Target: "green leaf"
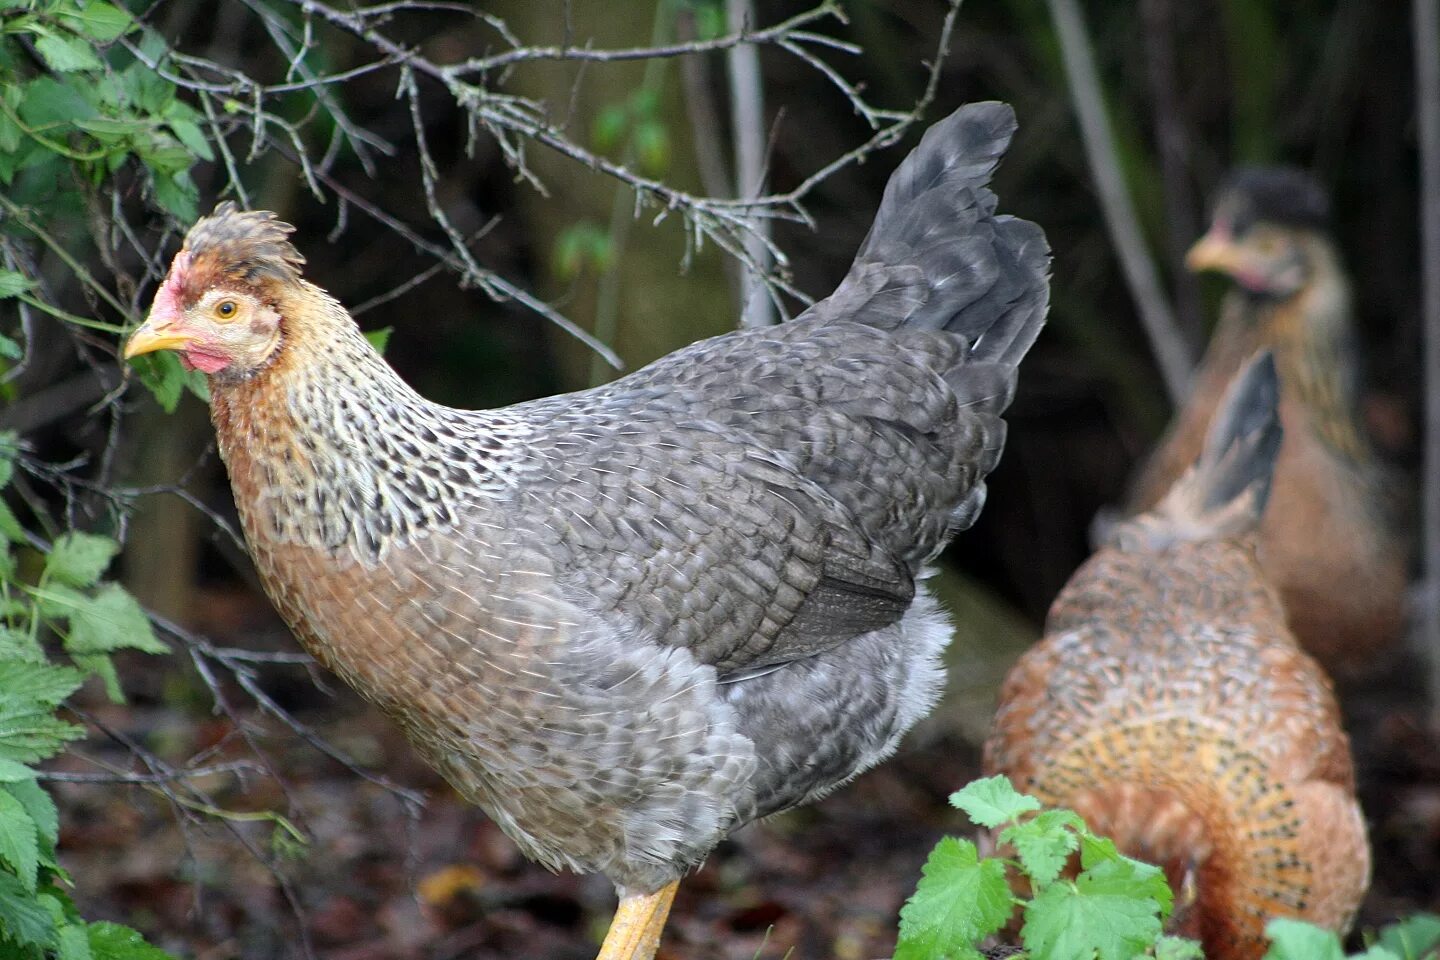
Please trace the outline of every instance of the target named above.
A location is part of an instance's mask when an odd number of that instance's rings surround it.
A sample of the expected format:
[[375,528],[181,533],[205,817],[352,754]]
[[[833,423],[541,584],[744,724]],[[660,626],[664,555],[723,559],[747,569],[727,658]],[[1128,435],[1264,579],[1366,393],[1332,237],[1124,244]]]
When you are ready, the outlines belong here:
[[1378,945],[1385,948],[1403,960],[1420,960],[1440,945],[1440,918],[1432,914],[1418,914],[1381,929],[1378,939]]
[[36,776],[36,771],[21,763],[8,759],[0,758],[0,789],[15,783],[28,781],[33,782]]
[[56,929],[53,915],[23,887],[18,879],[7,872],[0,871],[0,935],[12,943],[45,947],[53,946],[56,941]]
[[15,297],[34,288],[38,283],[20,272],[6,269],[0,269],[0,299]]
[[1071,855],[1079,848],[1080,840],[1075,831],[1084,829],[1084,823],[1079,816],[1068,810],[1047,810],[1023,822],[1008,827],[999,835],[1000,842],[1014,847],[1024,869],[1038,890],[1052,883],[1059,875]]
[[39,852],[37,826],[18,799],[8,792],[0,789],[0,860],[10,865],[14,869],[27,892],[33,896],[36,891],[39,862]]
[[12,543],[26,543],[27,539],[24,529],[8,504],[0,499],[0,536]]
[[74,35],[45,29],[42,33],[37,34],[34,44],[36,50],[51,68],[59,73],[83,70],[100,70],[103,65],[89,44]]
[[972,958],[978,956],[974,949],[975,942],[997,931],[1009,918],[1014,907],[1002,860],[994,859],[979,860],[975,844],[947,836],[939,842],[928,858],[915,893],[902,908],[900,915],[900,931],[895,960],[925,960],[942,957]]
[[383,355],[388,345],[389,340],[394,330],[392,325],[372,331],[364,332],[365,337],[376,350]]
[[29,631],[0,625],[0,660],[16,659],[36,663],[45,663],[45,655],[37,639],[31,635]]
[[70,629],[65,639],[65,649],[73,655],[99,654],[127,648],[157,654],[169,653],[169,648],[157,638],[150,620],[133,596],[117,583],[106,583],[91,597],[82,597],[69,612]]
[[76,665],[100,678],[107,697],[113,704],[125,704],[126,700],[119,676],[112,659],[108,654],[99,653],[73,655],[73,659]]
[[1091,889],[1106,890],[1148,900],[1154,903],[1160,911],[1162,919],[1168,917],[1173,907],[1173,896],[1163,871],[1158,867],[1127,857],[1120,856],[1113,860],[1107,860],[1087,868],[1078,879],[1087,881]]
[[90,946],[95,960],[174,960],[169,954],[147,943],[137,931],[117,923],[99,922],[89,924],[88,931]]
[[32,770],[30,779],[6,783],[2,788],[19,801],[36,825],[41,840],[51,845],[58,842],[59,819],[57,809],[53,800],[45,789],[34,780]]
[[119,543],[108,537],[75,531],[63,535],[55,541],[46,562],[45,573],[51,579],[77,587],[87,587],[96,583],[119,549]]
[[664,124],[656,120],[645,120],[637,125],[634,135],[634,144],[642,171],[650,175],[660,175],[667,169],[670,157],[670,138]]
[[1154,955],[1156,960],[1205,960],[1201,946],[1197,941],[1169,936],[1163,936],[1157,941]]
[[114,40],[134,27],[134,20],[128,13],[103,0],[88,0],[77,10],[62,8],[57,15],[71,29],[102,43]]
[[612,150],[621,140],[629,123],[628,113],[622,105],[611,104],[601,109],[592,124],[591,137],[595,149],[603,153]]
[[0,706],[41,704],[50,707],[57,705],[72,693],[83,683],[84,677],[80,672],[67,667],[16,661],[0,661]]
[[185,372],[177,355],[172,351],[160,351],[139,356],[131,361],[142,382],[152,393],[162,408],[168,413],[174,411],[185,388]]
[[57,940],[57,960],[96,960],[91,947],[87,926],[82,923],[71,923],[59,928]]
[[1039,894],[1026,907],[1021,939],[1035,960],[1129,960],[1144,952],[1161,934],[1161,923],[1158,904],[1150,898],[1136,895],[1123,884],[1082,874],[1073,882],[1055,882]]
[[187,222],[196,219],[198,212],[198,190],[187,172],[173,173],[155,169],[146,158],[146,165],[152,168],[152,186],[156,203],[164,209],[182,220]]
[[1034,798],[1017,792],[1005,776],[999,775],[974,781],[950,797],[951,804],[964,811],[974,823],[987,828],[993,828],[1007,822],[1014,821],[1026,813],[1041,810],[1041,803]]
[[[194,155],[209,162],[215,158],[209,142],[202,129],[196,121],[187,117],[171,116],[168,120],[169,126],[183,145]],[[175,112],[174,108],[184,106],[179,100],[172,105],[171,114]]]
[[4,334],[0,334],[0,357],[7,359],[19,361],[24,354],[23,348],[19,342]]
[[1301,921],[1287,918],[1275,918],[1266,925],[1266,934],[1273,942],[1265,956],[1266,960],[1344,960],[1344,953],[1336,934]]
[[70,78],[64,84],[46,75],[34,80],[24,86],[24,98],[18,109],[23,119],[32,127],[58,126],[81,119],[96,116],[99,111],[81,93],[81,85]]

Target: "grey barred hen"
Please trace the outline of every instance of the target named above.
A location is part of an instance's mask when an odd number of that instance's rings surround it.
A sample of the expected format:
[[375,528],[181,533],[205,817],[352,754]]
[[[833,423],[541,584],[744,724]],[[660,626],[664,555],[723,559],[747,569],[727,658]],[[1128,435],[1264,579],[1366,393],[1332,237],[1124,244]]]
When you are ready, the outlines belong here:
[[302,277],[288,224],[225,204],[192,228],[126,357],[168,348],[210,377],[214,422],[249,545],[270,598],[308,650],[399,723],[422,755],[533,858],[550,867],[608,874],[622,897],[602,958],[652,957],[678,880],[738,826],[820,797],[886,757],[938,696],[950,623],[920,581],[949,536],[973,522],[1002,449],[1018,365],[1042,327],[1048,303],[1048,246],[1035,224],[998,214],[987,183],[1014,131],[1013,111],[1001,103],[972,104],[933,127],[888,183],[874,226],[839,289],[794,321],[699,341],[607,386],[490,411],[453,410],[420,398],[381,360],[341,304]]

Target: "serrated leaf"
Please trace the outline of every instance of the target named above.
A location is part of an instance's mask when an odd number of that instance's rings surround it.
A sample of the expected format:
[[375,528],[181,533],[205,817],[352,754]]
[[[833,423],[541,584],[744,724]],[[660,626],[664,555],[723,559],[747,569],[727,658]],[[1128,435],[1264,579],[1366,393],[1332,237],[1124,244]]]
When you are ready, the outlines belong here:
[[17,271],[5,269],[0,269],[0,299],[14,297],[22,293],[27,292],[37,286],[36,281]]
[[364,335],[367,340],[377,351],[383,355],[388,345],[389,340],[393,332],[393,325],[375,330],[365,332]]
[[87,0],[78,10],[62,8],[57,15],[70,29],[100,42],[113,41],[136,25],[133,18],[126,12],[103,0]]
[[152,176],[151,180],[156,204],[186,222],[196,219],[198,210],[198,191],[187,172],[173,173],[155,169],[147,159],[146,165],[151,168]]
[[1120,856],[1113,860],[1107,860],[1087,868],[1078,879],[1085,882],[1088,888],[1095,891],[1146,899],[1154,902],[1160,910],[1162,919],[1168,917],[1173,907],[1173,895],[1163,872],[1160,868],[1128,857]]
[[81,596],[69,613],[70,628],[65,639],[65,649],[73,655],[109,653],[120,649],[135,649],[154,654],[168,653],[170,649],[157,638],[150,620],[133,596],[117,583],[106,583],[90,597]]
[[950,797],[951,804],[964,811],[972,821],[983,827],[992,828],[1017,819],[1026,813],[1041,810],[1041,804],[1035,798],[1019,793],[1005,776],[999,775],[974,781]]
[[24,808],[36,825],[40,839],[52,845],[58,842],[59,821],[57,808],[49,793],[34,780],[34,772],[31,770],[31,778],[8,783],[2,789],[11,794]]
[[72,693],[83,683],[84,677],[79,671],[67,667],[18,661],[0,661],[0,705],[17,705],[23,707],[38,704],[52,707],[58,704]]
[[4,500],[0,500],[0,535],[12,543],[24,543],[28,541],[23,527],[8,504]]
[[39,851],[37,826],[22,804],[8,791],[0,790],[0,861],[10,865],[14,869],[26,891],[33,896],[36,892],[39,861]]
[[87,42],[73,35],[56,31],[47,30],[36,36],[34,43],[35,49],[51,68],[58,72],[70,72],[84,70],[99,70],[103,65]]
[[1075,831],[1084,828],[1083,819],[1069,810],[1047,810],[1023,822],[1011,826],[1002,831],[999,838],[1001,843],[1013,846],[1021,863],[1037,890],[1049,885],[1057,878],[1072,854],[1079,848],[1080,839]]
[[1055,882],[1026,905],[1022,940],[1034,960],[1131,960],[1149,947],[1161,934],[1160,906],[1149,897],[1138,897],[1083,874],[1073,882]]
[[95,960],[175,960],[169,954],[147,943],[137,931],[120,924],[104,922],[90,923],[88,929],[89,942]]
[[1205,960],[1201,946],[1197,941],[1170,936],[1162,936],[1156,943],[1154,954],[1156,960]]
[[1440,945],[1440,918],[1432,914],[1418,914],[1382,928],[1377,943],[1403,960],[1422,960]]
[[12,943],[42,947],[52,947],[56,941],[56,930],[53,915],[23,887],[18,879],[7,872],[0,871],[0,936]]
[[57,960],[97,960],[91,948],[87,927],[82,923],[71,923],[60,928],[57,937]]
[[1272,942],[1264,960],[1344,960],[1344,953],[1336,934],[1304,922],[1288,918],[1275,918],[1266,925],[1266,934]]
[[76,531],[71,531],[58,538],[54,543],[46,561],[45,574],[53,580],[76,587],[89,587],[97,582],[119,549],[119,543],[108,537]]
[[27,631],[0,625],[0,660],[18,659],[34,663],[45,663],[44,652],[36,638]]
[[0,757],[27,763],[33,763],[51,756],[61,751],[67,741],[84,738],[83,728],[60,720],[48,711],[11,706],[0,708]]
[[927,860],[915,893],[901,909],[899,941],[894,960],[924,960],[941,957],[969,958],[978,956],[974,949],[975,942],[997,931],[1009,918],[1014,907],[1002,860],[990,859],[980,860],[975,845],[968,841],[946,836],[937,844]]
[[72,656],[75,663],[84,670],[99,677],[105,690],[107,698],[114,704],[125,704],[126,700],[118,673],[110,656],[103,653],[79,654]]
[[0,758],[0,790],[12,784],[25,781],[33,782],[36,776],[36,771],[22,763],[8,759]]

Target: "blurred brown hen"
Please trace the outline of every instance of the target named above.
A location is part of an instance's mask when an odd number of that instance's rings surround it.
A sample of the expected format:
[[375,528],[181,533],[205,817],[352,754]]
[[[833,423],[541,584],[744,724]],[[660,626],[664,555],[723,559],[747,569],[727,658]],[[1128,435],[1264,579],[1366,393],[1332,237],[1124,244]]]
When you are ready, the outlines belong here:
[[1217,193],[1211,228],[1188,254],[1191,269],[1221,271],[1234,282],[1190,397],[1158,449],[1136,478],[1129,504],[1131,512],[1153,507],[1195,458],[1225,386],[1257,348],[1273,351],[1281,381],[1280,417],[1287,437],[1275,467],[1274,489],[1259,532],[1260,561],[1285,602],[1289,624],[1305,649],[1341,678],[1371,671],[1396,649],[1402,633],[1409,550],[1400,531],[1397,487],[1373,451],[1358,421],[1358,364],[1352,340],[1350,288],[1326,225],[1328,204],[1322,191],[1307,175],[1289,168],[1241,169]]
[[1370,854],[1354,790],[1353,764],[1329,679],[1287,630],[1281,604],[1256,561],[1254,529],[1268,493],[1279,439],[1275,366],[1267,354],[1246,368],[1221,404],[1200,459],[1149,512],[1115,527],[1110,540],[1077,572],[1052,606],[1044,641],[1023,656],[1002,687],[999,710],[984,754],[987,773],[1002,773],[1047,804],[1070,807],[1129,855],[1163,866],[1177,895],[1174,932],[1202,939],[1209,960],[1260,958],[1265,951],[1264,926],[1274,916],[1298,917],[1340,931],[1347,929],[1367,884]]

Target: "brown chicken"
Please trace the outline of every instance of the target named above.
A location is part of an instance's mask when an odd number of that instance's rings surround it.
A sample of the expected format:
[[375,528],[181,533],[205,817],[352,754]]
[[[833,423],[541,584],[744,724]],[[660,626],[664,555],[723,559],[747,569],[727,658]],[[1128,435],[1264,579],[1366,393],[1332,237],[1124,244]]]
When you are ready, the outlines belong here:
[[923,583],[927,563],[980,512],[986,476],[998,460],[1019,363],[1040,330],[1048,301],[1048,247],[1036,225],[998,214],[987,183],[1015,128],[1010,108],[994,103],[968,106],[932,128],[891,179],[869,235],[841,287],[791,323],[704,340],[598,389],[483,412],[451,409],[420,398],[380,359],[340,304],[301,276],[302,259],[273,215],[223,205],[191,230],[127,356],[168,348],[211,377],[212,415],[248,542],[268,595],[309,651],[398,721],[420,753],[532,857],[551,867],[607,874],[622,897],[602,958],[653,956],[678,880],[738,826],[818,798],[884,758],[938,697],[950,625]]
[[1247,366],[1222,402],[1200,458],[1151,511],[1117,525],[1105,545],[1075,574],[1051,608],[1044,640],[1022,657],[1003,685],[995,724],[984,751],[987,773],[1002,773],[1046,804],[1069,807],[1129,855],[1162,866],[1178,896],[1173,931],[1201,938],[1209,960],[1260,958],[1266,949],[1263,927],[1274,916],[1298,917],[1339,931],[1347,930],[1369,880],[1369,849],[1354,789],[1353,766],[1329,679],[1287,630],[1280,601],[1256,560],[1254,530],[1266,500],[1280,438],[1275,367],[1267,354]]
[[1399,490],[1371,448],[1358,420],[1357,363],[1352,343],[1350,290],[1333,243],[1326,231],[1327,205],[1323,192],[1307,175],[1290,168],[1239,170],[1218,192],[1210,229],[1188,254],[1191,269],[1223,271],[1234,282],[1190,397],[1152,458],[1135,479],[1129,510],[1146,510],[1158,501],[1196,456],[1221,394],[1242,363],[1260,347],[1274,352],[1281,379],[1281,420],[1287,437],[1275,469],[1274,489],[1259,534],[1261,564],[1285,601],[1289,623],[1302,645],[1340,678],[1359,675],[1383,664],[1402,636],[1409,550],[1400,530]]

